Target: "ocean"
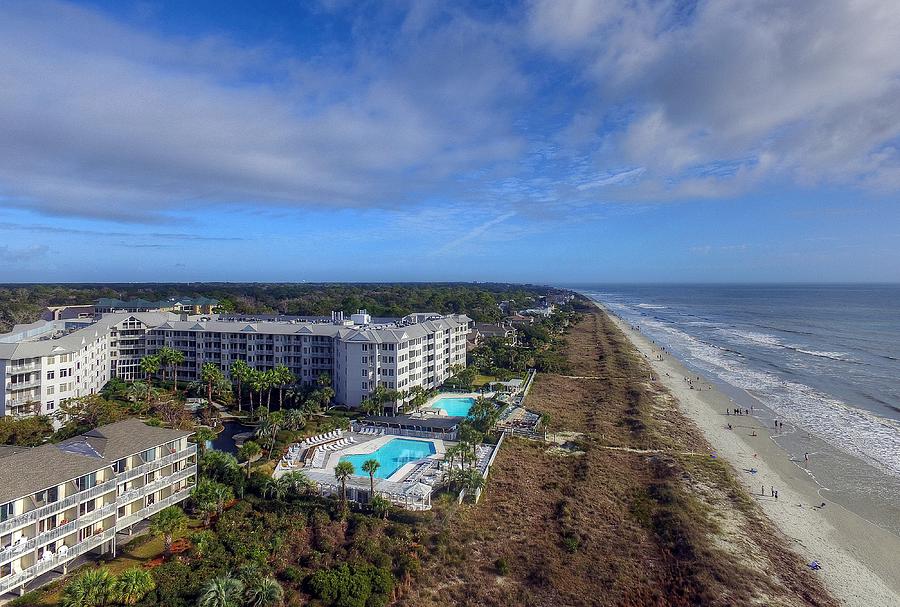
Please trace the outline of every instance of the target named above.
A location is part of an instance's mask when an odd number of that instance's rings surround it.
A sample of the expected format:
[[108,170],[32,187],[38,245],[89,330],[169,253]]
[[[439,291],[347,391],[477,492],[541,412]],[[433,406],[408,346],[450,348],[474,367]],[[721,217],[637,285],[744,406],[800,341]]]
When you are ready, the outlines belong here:
[[771,428],[776,418],[787,426],[773,438],[795,462],[803,462],[805,453],[810,452],[810,463],[803,466],[822,488],[822,494],[900,535],[900,285],[580,285],[570,287],[604,304],[609,310],[635,326],[694,370],[706,376],[744,408],[753,403],[756,416]]

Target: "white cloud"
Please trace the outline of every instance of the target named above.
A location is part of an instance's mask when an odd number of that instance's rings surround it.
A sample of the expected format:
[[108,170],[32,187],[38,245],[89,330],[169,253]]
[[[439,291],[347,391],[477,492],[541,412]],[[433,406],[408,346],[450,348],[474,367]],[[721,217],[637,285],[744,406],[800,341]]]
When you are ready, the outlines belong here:
[[372,52],[362,41],[340,58],[325,57],[306,63],[264,47],[244,49],[223,39],[180,40],[141,33],[89,10],[52,2],[7,2],[0,5],[0,194],[8,204],[56,213],[144,220],[181,205],[236,203],[303,204],[361,206],[401,204],[449,182],[456,173],[515,158],[522,145],[506,117],[505,99],[524,85],[507,49],[488,26],[462,16],[452,16],[423,35],[412,33],[391,40],[392,47]]
[[[715,196],[729,189],[750,187],[767,178],[786,179],[808,185],[841,183],[860,184],[893,190],[900,188],[900,119],[900,4],[894,0],[757,0],[709,0],[693,3],[628,1],[547,0],[536,3],[530,17],[529,31],[544,33],[538,42],[563,61],[579,65],[581,76],[594,82],[594,97],[589,100],[590,111],[609,115],[627,113],[625,124],[608,135],[598,164],[607,165],[628,162],[649,169],[635,193],[649,197],[692,195],[704,190]],[[703,175],[703,166],[722,162],[734,164],[733,175]]]

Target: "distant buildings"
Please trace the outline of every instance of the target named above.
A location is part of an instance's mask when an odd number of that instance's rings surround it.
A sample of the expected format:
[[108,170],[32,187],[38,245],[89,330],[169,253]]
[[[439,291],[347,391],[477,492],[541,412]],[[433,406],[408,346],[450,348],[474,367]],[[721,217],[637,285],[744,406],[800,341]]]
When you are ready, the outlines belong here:
[[486,323],[475,323],[469,335],[469,341],[472,347],[476,347],[482,343],[485,339],[496,338],[501,338],[507,345],[516,345],[517,339],[516,329],[510,324],[505,322],[500,324]]
[[0,596],[16,590],[23,594],[27,584],[39,577],[52,572],[65,573],[70,562],[83,554],[115,552],[116,537],[166,507],[186,499],[197,475],[196,446],[187,442],[190,432],[152,427],[133,419],[104,426],[57,444],[46,444],[32,449],[0,446]]
[[133,312],[167,312],[197,314],[212,314],[219,304],[219,300],[203,297],[193,298],[185,297],[183,298],[173,298],[157,301],[150,301],[142,299],[135,299],[126,301],[104,298],[100,299],[94,304],[95,314],[100,315],[108,313]]
[[105,313],[99,320],[83,319],[44,321],[16,326],[11,333],[0,335],[0,415],[53,414],[64,399],[97,393],[112,376],[127,380],[144,379],[139,367],[142,358],[167,346],[185,353],[185,362],[177,368],[180,379],[197,380],[203,363],[211,362],[227,373],[233,361],[244,360],[252,367],[265,371],[281,364],[291,369],[301,383],[313,383],[324,373],[330,375],[337,403],[355,408],[380,385],[390,390],[408,391],[416,385],[428,389],[438,386],[450,377],[453,367],[466,365],[465,340],[472,321],[467,316],[418,313],[399,319],[374,323],[364,310],[345,319],[342,311],[321,322],[230,320],[187,316],[161,312]]

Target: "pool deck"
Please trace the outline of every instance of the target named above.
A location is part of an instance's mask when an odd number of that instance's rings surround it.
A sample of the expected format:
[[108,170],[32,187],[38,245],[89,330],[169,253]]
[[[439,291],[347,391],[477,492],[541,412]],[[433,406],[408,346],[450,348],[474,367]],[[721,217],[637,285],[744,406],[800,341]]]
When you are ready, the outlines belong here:
[[[343,456],[373,453],[390,441],[395,439],[408,440],[414,440],[433,443],[436,452],[428,456],[403,465],[389,477],[383,480],[394,482],[400,482],[415,468],[417,463],[427,459],[443,460],[446,450],[446,446],[443,440],[435,439],[415,438],[391,435],[382,435],[350,446],[330,454],[326,460],[322,470],[332,471]],[[364,473],[355,475],[368,478]],[[358,437],[364,435],[354,435]]]
[[458,416],[452,416],[445,414],[442,409],[433,406],[442,399],[460,399],[469,398],[476,399],[483,396],[488,398],[492,397],[493,393],[487,393],[483,394],[476,392],[461,393],[455,392],[442,392],[431,398],[420,409],[420,411],[442,417],[460,417]]

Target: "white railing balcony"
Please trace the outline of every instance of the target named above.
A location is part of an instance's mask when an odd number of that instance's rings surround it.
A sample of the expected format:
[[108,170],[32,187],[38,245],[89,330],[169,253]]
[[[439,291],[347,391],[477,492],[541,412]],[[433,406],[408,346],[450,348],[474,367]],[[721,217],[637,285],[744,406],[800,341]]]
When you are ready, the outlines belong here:
[[17,390],[33,388],[41,386],[41,380],[39,376],[38,378],[22,382],[15,382],[17,383],[7,382],[6,387],[7,392]]
[[130,480],[147,473],[152,472],[172,463],[179,461],[196,453],[197,448],[196,444],[191,444],[186,448],[150,462],[138,466],[117,475],[117,481],[122,482]]
[[37,370],[41,368],[41,364],[39,363],[24,364],[26,365],[11,366],[7,368],[7,374],[14,374],[28,372]]
[[95,523],[115,513],[118,505],[114,502],[78,517],[76,520],[79,528]]
[[116,480],[110,480],[57,501],[13,517],[0,523],[0,533],[4,533],[61,511],[76,505],[81,501],[115,490],[116,486]]
[[68,534],[73,533],[76,529],[75,520],[66,524],[56,527],[18,544],[13,544],[0,552],[0,562],[5,562],[22,554],[32,551],[37,547],[48,543]]
[[197,468],[196,464],[187,467],[171,475],[158,479],[138,488],[132,489],[124,493],[117,498],[118,504],[125,504],[129,503],[135,499],[148,495],[162,488],[170,486],[192,475],[196,474]]
[[28,568],[0,579],[0,594],[4,594],[27,583],[31,580],[99,546],[104,542],[112,539],[115,535],[115,529],[110,529],[88,538],[71,547],[63,554],[57,553],[48,558],[43,558]]
[[190,488],[185,488],[155,503],[127,516],[120,518],[116,521],[115,530],[120,531],[151,516],[163,509],[186,499],[190,496]]

